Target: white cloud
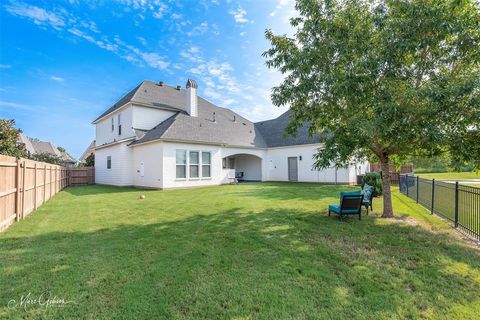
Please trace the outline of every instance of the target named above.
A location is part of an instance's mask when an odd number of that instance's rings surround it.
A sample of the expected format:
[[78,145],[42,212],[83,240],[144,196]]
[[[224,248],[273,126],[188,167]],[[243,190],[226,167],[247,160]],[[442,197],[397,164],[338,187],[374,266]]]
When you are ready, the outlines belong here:
[[189,36],[197,36],[201,35],[205,33],[209,30],[209,26],[208,22],[204,21],[199,25],[195,27],[186,34]]
[[56,76],[53,76],[53,74],[50,78],[51,80],[62,83],[63,81],[64,83],[64,78]]
[[4,107],[8,107],[14,109],[31,110],[35,109],[31,106],[14,102],[6,101],[0,101],[0,106]]
[[239,35],[243,37],[244,36],[246,35],[246,32],[240,32],[240,34]]
[[17,3],[13,3],[4,7],[10,13],[14,15],[30,19],[36,24],[42,26],[50,26],[55,29],[59,30],[66,25],[64,19],[59,15],[55,13],[47,11],[41,8],[32,5],[19,2]]
[[145,38],[140,36],[135,37],[138,39],[136,40],[139,40],[142,45],[147,46],[147,42]]
[[152,52],[141,52],[140,55],[145,62],[151,67],[159,69],[165,69],[169,66],[169,62],[166,62],[163,57],[162,57],[156,53]]
[[228,12],[233,16],[236,23],[243,24],[248,23],[249,21],[246,17],[247,12],[245,12],[247,11],[240,6],[235,10],[232,10]]
[[293,6],[293,0],[278,0],[277,4],[274,10],[270,14],[272,17],[278,14],[278,12],[282,10],[284,7],[289,6]]

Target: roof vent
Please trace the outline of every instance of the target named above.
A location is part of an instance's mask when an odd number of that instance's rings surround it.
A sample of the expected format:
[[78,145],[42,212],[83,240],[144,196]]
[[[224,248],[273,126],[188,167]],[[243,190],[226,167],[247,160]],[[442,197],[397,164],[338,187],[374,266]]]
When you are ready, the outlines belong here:
[[159,86],[163,86],[164,82],[163,81],[159,81],[157,85]]
[[181,88],[181,86],[179,85],[177,85],[176,90],[180,90]]

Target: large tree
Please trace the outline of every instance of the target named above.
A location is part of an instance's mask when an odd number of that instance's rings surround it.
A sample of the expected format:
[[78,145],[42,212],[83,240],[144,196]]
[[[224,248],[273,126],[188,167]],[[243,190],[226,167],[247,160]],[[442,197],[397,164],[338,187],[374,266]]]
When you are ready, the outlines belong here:
[[15,121],[12,119],[0,119],[0,154],[17,157],[24,157],[26,154],[25,144],[19,142],[17,141],[22,130],[15,128]]
[[[272,91],[272,101],[276,106],[290,105],[291,117],[287,132],[292,134],[305,122],[310,123],[310,133],[323,133],[321,140],[325,145],[316,155],[315,164],[319,168],[344,165],[356,157],[373,158],[380,162],[383,173],[388,171],[389,162],[401,160],[408,156],[433,156],[449,151],[455,161],[475,161],[478,167],[480,155],[480,17],[478,3],[473,0],[411,0],[373,1],[351,0],[297,0],[296,9],[299,16],[290,20],[296,34],[292,37],[273,34],[270,29],[265,32],[272,47],[264,53],[268,67],[279,69],[285,76],[284,81]],[[383,217],[393,217],[389,174],[383,174],[384,204]]]

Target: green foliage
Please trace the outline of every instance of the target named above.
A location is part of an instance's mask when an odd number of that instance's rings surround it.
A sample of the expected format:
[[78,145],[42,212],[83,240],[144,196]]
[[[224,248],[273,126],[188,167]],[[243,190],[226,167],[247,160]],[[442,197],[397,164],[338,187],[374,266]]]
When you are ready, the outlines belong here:
[[85,160],[85,167],[94,167],[95,165],[95,157],[94,153],[91,153]]
[[40,153],[36,154],[30,155],[30,159],[37,161],[49,163],[58,165],[62,165],[63,164],[63,160],[59,157],[49,153]]
[[[310,133],[324,133],[322,140],[324,146],[315,157],[316,167],[323,168],[331,166],[332,162],[339,166],[348,164],[353,157],[366,158],[375,157],[380,163],[401,162],[411,155],[434,156],[450,150],[454,164],[472,160],[476,166],[480,166],[480,60],[480,16],[478,4],[473,0],[458,1],[454,0],[369,1],[357,0],[344,1],[336,0],[297,0],[296,6],[299,16],[290,21],[296,32],[293,38],[282,35],[274,35],[270,29],[265,32],[272,47],[264,53],[268,67],[279,69],[285,76],[283,83],[273,89],[272,100],[276,106],[289,105],[292,113],[288,133],[293,133],[306,122],[310,124]],[[387,193],[384,201],[391,202]]]
[[62,153],[66,153],[66,152],[65,148],[59,146],[59,147],[56,148]]
[[19,158],[21,157],[25,157],[26,153],[25,145],[17,142],[21,130],[15,128],[15,120],[11,119],[0,119],[0,154]]
[[379,172],[368,172],[370,173],[366,173],[362,179],[362,190],[365,184],[367,184],[374,187],[375,188],[374,192],[374,196],[377,196],[382,195],[383,191],[382,186],[382,180],[381,176]]

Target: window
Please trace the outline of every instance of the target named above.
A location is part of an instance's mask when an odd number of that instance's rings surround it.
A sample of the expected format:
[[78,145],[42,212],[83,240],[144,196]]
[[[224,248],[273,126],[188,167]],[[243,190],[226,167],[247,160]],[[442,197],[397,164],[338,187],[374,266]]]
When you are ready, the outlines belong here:
[[111,169],[111,156],[107,156],[107,169]]
[[223,158],[222,161],[222,168],[225,169],[227,168],[227,158]]
[[186,177],[186,160],[187,155],[186,150],[176,150],[176,178],[179,179],[185,179]]
[[190,151],[189,154],[189,177],[192,178],[198,178],[199,176],[199,152],[197,151]]
[[112,116],[111,121],[111,131],[114,131],[114,119]]
[[121,128],[122,130],[121,121],[121,114],[118,114],[118,135],[121,135]]
[[206,178],[207,177],[211,177],[211,153],[209,152],[202,152],[202,177]]

